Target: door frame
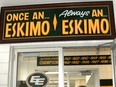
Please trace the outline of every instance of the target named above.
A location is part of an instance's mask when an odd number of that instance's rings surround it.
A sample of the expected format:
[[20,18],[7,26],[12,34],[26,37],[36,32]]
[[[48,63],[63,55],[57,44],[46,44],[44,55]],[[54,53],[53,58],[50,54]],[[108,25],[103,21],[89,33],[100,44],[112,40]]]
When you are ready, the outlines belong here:
[[10,58],[9,69],[8,84],[8,87],[16,87],[17,73],[17,65],[18,53],[23,52],[41,52],[48,51],[49,52],[54,51],[58,52],[58,87],[64,87],[64,61],[63,48],[59,47],[61,48],[50,48],[44,47],[46,48],[41,47],[43,48],[37,47],[31,47],[24,49],[26,48],[19,48],[11,47],[11,48],[10,56],[11,54]]

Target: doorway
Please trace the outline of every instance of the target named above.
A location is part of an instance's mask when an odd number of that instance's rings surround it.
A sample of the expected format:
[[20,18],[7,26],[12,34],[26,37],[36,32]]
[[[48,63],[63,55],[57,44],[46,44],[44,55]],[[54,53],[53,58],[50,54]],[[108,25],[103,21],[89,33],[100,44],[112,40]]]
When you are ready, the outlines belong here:
[[[37,72],[41,72],[45,74],[49,77],[49,82],[48,87],[77,87],[81,85],[84,85],[88,87],[100,87],[100,82],[101,76],[105,71],[106,67],[109,67],[109,71],[111,71],[111,65],[72,65],[65,65],[65,57],[75,57],[89,55],[89,56],[98,55],[95,48],[42,48],[44,47],[40,48],[34,47],[35,48],[20,49],[16,49],[14,53],[15,53],[15,57],[11,63],[12,69],[10,69],[14,72],[11,72],[9,76],[13,77],[13,80],[9,82],[10,86],[8,87],[19,87],[26,84],[26,78],[32,73]],[[106,51],[108,49],[102,49],[100,50],[104,53],[102,55],[106,53],[102,51]],[[109,77],[111,72],[109,73],[108,74]],[[105,78],[105,73],[104,76]],[[99,55],[101,55],[100,53]],[[108,56],[108,53],[107,54]]]

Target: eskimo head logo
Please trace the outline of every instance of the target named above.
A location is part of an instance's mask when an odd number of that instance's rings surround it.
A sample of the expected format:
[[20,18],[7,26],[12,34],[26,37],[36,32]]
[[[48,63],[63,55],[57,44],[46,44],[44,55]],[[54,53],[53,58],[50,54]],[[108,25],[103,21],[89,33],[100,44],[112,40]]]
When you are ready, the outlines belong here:
[[48,84],[48,80],[49,82],[48,76],[43,73],[39,73],[41,72],[37,73],[34,73],[28,76],[26,80],[26,83],[28,87],[46,87]]

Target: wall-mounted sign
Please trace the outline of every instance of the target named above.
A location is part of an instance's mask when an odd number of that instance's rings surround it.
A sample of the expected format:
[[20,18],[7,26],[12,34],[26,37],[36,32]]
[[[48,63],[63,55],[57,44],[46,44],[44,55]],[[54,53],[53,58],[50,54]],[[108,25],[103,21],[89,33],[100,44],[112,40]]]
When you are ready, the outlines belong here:
[[[91,55],[89,56],[64,56],[64,65],[98,65],[111,64],[111,56],[109,55]],[[58,65],[58,57],[37,57],[37,66],[49,66]]]
[[106,2],[92,2],[72,3],[52,4],[41,5],[25,6],[4,7],[2,7],[1,26],[2,24],[1,31],[1,40],[0,42],[21,42],[47,41],[51,41],[56,40],[54,41],[60,40],[80,40],[93,39],[91,40],[98,39],[110,39],[114,38],[115,34],[114,20],[113,5],[112,1],[108,1]]
[[33,73],[28,76],[26,80],[26,83],[28,87],[47,87],[49,81],[48,76],[43,73],[39,72],[35,73]]

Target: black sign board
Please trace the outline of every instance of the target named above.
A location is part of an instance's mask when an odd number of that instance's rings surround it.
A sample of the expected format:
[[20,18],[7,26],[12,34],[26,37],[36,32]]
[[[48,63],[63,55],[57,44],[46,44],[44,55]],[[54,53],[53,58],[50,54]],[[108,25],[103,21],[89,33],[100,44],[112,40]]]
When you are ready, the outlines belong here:
[[[111,56],[109,55],[91,55],[89,56],[64,56],[64,65],[98,65],[111,64]],[[58,65],[58,57],[37,57],[37,66],[49,66]]]
[[1,8],[2,12],[1,19],[1,23],[2,27],[0,29],[0,38],[1,38],[0,42],[6,42],[10,43],[15,42],[28,42],[47,41],[60,41],[65,40],[63,41],[76,40],[84,40],[88,39],[92,40],[99,39],[111,39],[115,37],[115,32],[113,6],[113,2],[111,1],[105,1],[101,2],[81,2],[71,3],[51,4],[36,5],[26,6],[19,6],[3,7]]

